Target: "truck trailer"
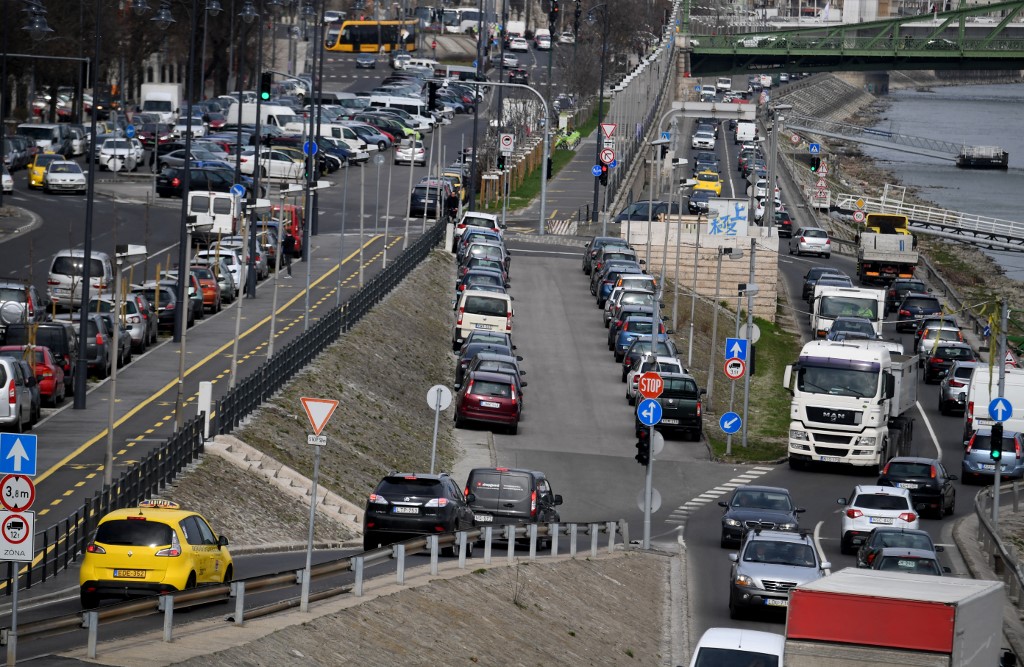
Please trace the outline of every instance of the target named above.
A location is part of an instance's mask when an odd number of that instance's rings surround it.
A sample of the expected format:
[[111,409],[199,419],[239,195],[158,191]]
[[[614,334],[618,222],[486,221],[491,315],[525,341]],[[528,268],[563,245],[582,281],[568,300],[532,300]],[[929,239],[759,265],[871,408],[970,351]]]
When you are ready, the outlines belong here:
[[785,667],[990,667],[999,665],[1005,596],[1003,582],[848,568],[815,581],[800,585],[791,590],[786,624],[784,658]]
[[887,284],[896,278],[913,278],[919,257],[913,237],[902,234],[881,234],[870,232],[860,233],[857,260],[857,270],[860,281],[865,284],[882,282]]
[[815,462],[836,463],[876,469],[891,457],[900,455],[911,442],[914,419],[908,415],[917,402],[916,356],[897,355],[872,342],[850,341],[812,341],[804,345],[797,362],[786,367],[782,385],[792,394],[788,449],[790,468],[798,469]]
[[161,123],[172,125],[178,120],[182,98],[182,85],[178,83],[167,84],[145,83],[141,85],[140,93],[141,105],[141,112],[156,113],[160,115]]

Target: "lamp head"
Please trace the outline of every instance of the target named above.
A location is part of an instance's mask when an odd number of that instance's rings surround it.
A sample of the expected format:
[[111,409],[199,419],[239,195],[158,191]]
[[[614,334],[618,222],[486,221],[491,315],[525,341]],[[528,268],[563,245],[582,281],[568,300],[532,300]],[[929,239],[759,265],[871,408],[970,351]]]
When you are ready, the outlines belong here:
[[162,30],[168,29],[175,21],[175,20],[170,10],[169,4],[165,0],[157,13],[151,20]]
[[206,6],[206,10],[211,16],[216,17],[221,13],[222,9],[221,3],[217,0],[207,0]]
[[247,1],[244,5],[241,12],[239,14],[240,18],[247,24],[251,24],[259,17],[259,13],[256,11],[255,7],[251,1]]
[[129,6],[132,11],[137,17],[141,17],[148,13],[151,8],[146,0],[131,0]]

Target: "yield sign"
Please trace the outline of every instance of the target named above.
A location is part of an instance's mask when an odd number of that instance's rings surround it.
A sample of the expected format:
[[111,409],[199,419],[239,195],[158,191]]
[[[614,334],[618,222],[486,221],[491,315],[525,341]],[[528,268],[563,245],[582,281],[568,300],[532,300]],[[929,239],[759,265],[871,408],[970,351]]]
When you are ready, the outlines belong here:
[[316,435],[320,435],[321,432],[337,407],[340,402],[336,400],[301,397],[300,400],[303,406],[313,430]]
[[605,138],[611,138],[614,134],[618,124],[612,123],[601,123],[600,127]]

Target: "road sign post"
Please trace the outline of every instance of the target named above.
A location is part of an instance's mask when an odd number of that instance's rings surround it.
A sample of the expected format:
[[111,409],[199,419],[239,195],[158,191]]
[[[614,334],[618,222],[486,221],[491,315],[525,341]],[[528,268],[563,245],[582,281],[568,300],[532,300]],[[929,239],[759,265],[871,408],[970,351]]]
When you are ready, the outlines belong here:
[[300,610],[304,612],[309,612],[309,598],[311,571],[311,563],[317,498],[319,467],[321,450],[326,443],[326,436],[321,436],[321,432],[339,405],[339,400],[301,397],[300,401],[307,415],[316,439],[308,439],[307,442],[315,445],[314,464],[310,500],[310,509],[308,525],[305,569],[302,576],[301,587]]
[[438,384],[433,386],[429,389],[426,397],[428,406],[433,409],[435,414],[432,444],[430,473],[434,474],[436,455],[436,450],[439,422],[439,413],[450,406],[452,401],[452,394],[450,390],[443,385]]
[[[1004,420],[1013,416],[1013,405],[1005,399],[1005,388],[1006,364],[1002,362],[999,366],[998,375],[998,389],[997,398],[989,404],[989,415],[1001,425]],[[998,526],[999,517],[1000,491],[1003,464],[1001,459],[994,462],[994,473],[992,503],[992,521],[994,526]],[[1001,303],[1001,312],[998,341],[998,359],[1004,359],[1008,352],[1006,334],[1008,326],[1009,309],[1004,298]]]
[[[35,489],[31,479],[37,472],[37,436],[25,434],[0,434],[0,474],[6,475],[0,483],[0,501],[8,511],[0,512],[0,545],[3,549],[4,561],[32,563],[34,542],[34,512],[25,511],[34,503]],[[19,575],[16,567],[11,582],[11,608],[10,627],[7,638],[7,665],[16,664]]]

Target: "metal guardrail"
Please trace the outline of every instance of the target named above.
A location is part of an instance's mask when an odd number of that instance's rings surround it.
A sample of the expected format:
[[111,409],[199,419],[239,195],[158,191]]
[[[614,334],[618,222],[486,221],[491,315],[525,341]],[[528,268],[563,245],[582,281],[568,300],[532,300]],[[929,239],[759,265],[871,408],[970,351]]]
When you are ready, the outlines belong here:
[[[483,564],[492,564],[494,539],[503,540],[507,543],[506,561],[510,564],[515,561],[515,545],[520,540],[529,540],[529,561],[539,557],[539,538],[546,538],[550,545],[550,556],[568,555],[575,558],[581,551],[579,537],[589,537],[589,545],[584,551],[591,557],[597,557],[602,537],[606,538],[605,547],[609,553],[615,552],[617,535],[623,548],[629,544],[628,525],[624,520],[584,523],[560,523],[508,525],[497,527],[488,526],[465,531],[416,537],[388,546],[328,561],[311,567],[311,582],[344,572],[353,572],[356,580],[310,594],[311,601],[349,593],[362,597],[366,568],[392,561],[396,561],[396,583],[405,586],[406,558],[424,551],[430,554],[430,575],[437,576],[440,550],[443,546],[455,552],[460,570],[466,568],[469,542],[483,542]],[[273,587],[301,586],[304,570],[292,570],[112,605],[99,609],[18,625],[18,640],[50,636],[84,628],[87,632],[88,658],[96,659],[99,629],[105,624],[159,614],[164,614],[163,641],[173,641],[173,610],[235,600],[234,611],[223,619],[238,626],[248,620],[299,606],[300,597],[293,597],[258,607],[245,608],[245,594]],[[569,539],[568,551],[560,552],[560,540],[564,536]],[[0,645],[8,642],[8,628],[0,632]]]
[[[8,562],[4,585],[7,596],[12,592],[12,580],[17,571],[20,588],[26,589],[55,576],[75,561],[84,550],[100,519],[111,511],[134,505],[165,487],[184,467],[198,458],[203,450],[204,414],[189,421],[139,463],[126,470],[112,485],[103,487],[75,511],[44,530],[37,532],[34,561],[26,565]],[[347,332],[408,275],[444,237],[445,225],[443,221],[436,224],[350,297],[347,302],[328,311],[315,325],[292,341],[214,404],[212,433],[228,434],[248,415],[329,345]]]
[[[990,558],[988,564],[1001,579],[1006,586],[1007,598],[1018,610],[1024,609],[1024,570],[1014,550],[1010,550],[1001,539],[991,520],[993,493],[992,486],[979,491],[975,497],[975,513],[979,519],[978,536],[982,551]],[[1009,485],[1001,487],[1001,494],[1013,493],[1013,510],[1018,511],[1020,496],[1020,482],[1015,482]]]

